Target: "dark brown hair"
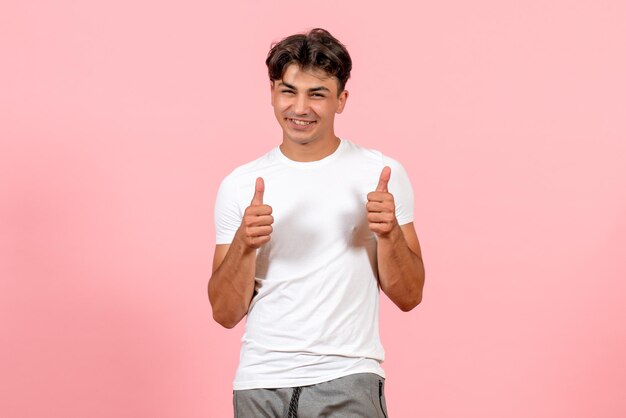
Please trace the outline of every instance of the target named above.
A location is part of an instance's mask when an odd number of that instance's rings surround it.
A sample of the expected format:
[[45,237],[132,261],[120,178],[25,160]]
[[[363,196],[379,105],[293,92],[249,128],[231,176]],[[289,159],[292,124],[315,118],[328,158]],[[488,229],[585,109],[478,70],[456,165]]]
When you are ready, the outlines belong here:
[[338,93],[342,92],[349,77],[352,66],[351,58],[346,48],[326,30],[316,27],[305,34],[297,34],[289,36],[278,42],[273,44],[267,56],[266,63],[270,80],[278,80],[282,78],[287,67],[293,63],[298,64],[303,69],[318,69],[324,71],[330,76],[336,77],[338,81]]

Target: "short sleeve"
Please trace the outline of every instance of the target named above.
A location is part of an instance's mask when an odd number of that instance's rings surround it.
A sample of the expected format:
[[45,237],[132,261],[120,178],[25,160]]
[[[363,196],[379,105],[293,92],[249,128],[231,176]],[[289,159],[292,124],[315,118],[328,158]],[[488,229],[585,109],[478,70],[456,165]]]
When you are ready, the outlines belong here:
[[215,244],[230,244],[232,241],[241,223],[242,217],[242,213],[238,203],[238,192],[236,183],[230,177],[226,177],[221,183],[217,194],[214,213],[216,240]]
[[389,191],[394,197],[396,209],[396,215],[399,225],[403,225],[408,223],[413,222],[414,200],[414,192],[410,180],[406,171],[402,165],[397,161],[389,157],[383,155],[383,163],[391,168],[391,175],[388,187]]

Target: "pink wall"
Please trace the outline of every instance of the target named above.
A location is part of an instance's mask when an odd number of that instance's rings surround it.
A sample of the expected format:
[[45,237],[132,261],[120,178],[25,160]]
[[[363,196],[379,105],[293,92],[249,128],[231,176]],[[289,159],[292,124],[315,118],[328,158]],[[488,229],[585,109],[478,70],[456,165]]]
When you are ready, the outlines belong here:
[[218,184],[229,170],[279,144],[280,132],[271,112],[264,60],[271,41],[310,27],[325,26],[351,49],[355,65],[346,112],[338,120],[339,135],[383,151],[405,164],[416,191],[416,225],[425,257],[427,280],[423,305],[405,315],[385,300],[382,307],[382,337],[387,350],[388,398],[391,417],[470,418],[616,418],[626,416],[626,261],[626,6],[622,0],[505,2],[501,1],[375,2],[324,0],[311,3],[256,1],[239,2],[161,1],[4,1],[0,7],[0,416],[6,418],[129,418],[230,417],[231,391],[242,327],[225,331],[212,321],[206,292],[213,247],[213,202]]

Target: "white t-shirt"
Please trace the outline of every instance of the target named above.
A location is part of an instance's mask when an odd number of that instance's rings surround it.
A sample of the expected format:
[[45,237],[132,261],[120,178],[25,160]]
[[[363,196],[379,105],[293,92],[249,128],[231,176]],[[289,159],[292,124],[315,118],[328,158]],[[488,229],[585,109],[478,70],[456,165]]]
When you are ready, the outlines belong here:
[[370,372],[385,376],[381,366],[384,356],[378,328],[379,291],[377,276],[376,235],[369,230],[366,215],[367,193],[375,191],[383,166],[392,168],[388,191],[394,195],[397,221],[402,225],[413,221],[413,191],[405,170],[398,162],[374,150],[367,149],[343,139],[336,151],[322,160],[311,162],[298,162],[288,159],[277,147],[258,159],[235,169],[221,183],[215,204],[216,244],[230,244],[240,224],[243,214],[254,194],[256,177],[262,177],[265,183],[264,202],[272,207],[274,220],[271,240],[257,251],[255,293],[249,308],[238,368],[233,386],[235,390],[303,386],[327,381],[355,373]]

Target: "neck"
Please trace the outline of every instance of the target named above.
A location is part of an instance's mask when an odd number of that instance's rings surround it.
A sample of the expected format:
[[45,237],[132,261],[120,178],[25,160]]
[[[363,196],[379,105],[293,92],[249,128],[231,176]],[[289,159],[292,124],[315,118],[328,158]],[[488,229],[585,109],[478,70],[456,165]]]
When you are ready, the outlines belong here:
[[280,146],[280,150],[285,156],[291,160],[299,162],[310,162],[320,160],[330,155],[336,151],[340,143],[340,139],[333,134],[332,136],[327,139],[319,139],[306,143],[300,143],[293,141],[288,138],[283,138],[283,142]]

